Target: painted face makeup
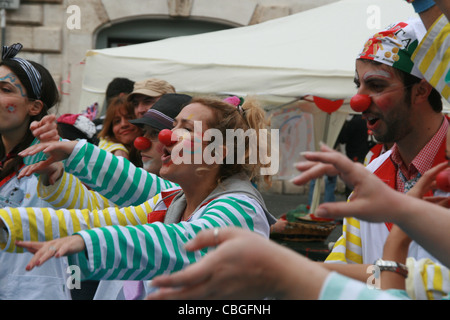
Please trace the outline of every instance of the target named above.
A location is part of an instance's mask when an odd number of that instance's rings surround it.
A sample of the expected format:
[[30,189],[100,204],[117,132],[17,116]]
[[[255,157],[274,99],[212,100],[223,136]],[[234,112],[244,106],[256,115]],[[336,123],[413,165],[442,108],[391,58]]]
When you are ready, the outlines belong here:
[[[187,130],[182,130],[181,137],[180,135],[178,140],[182,142],[181,148],[185,151],[190,154],[197,154],[202,152],[201,146],[202,146],[203,139],[202,132],[198,130],[199,129],[195,126],[199,126],[197,122],[194,122],[194,133],[193,137]],[[187,120],[191,120],[192,119],[194,115],[190,114],[187,118]]]
[[385,70],[374,70],[364,73],[363,79],[367,87],[373,92],[369,95],[371,98],[375,98],[385,94],[397,91],[400,88],[404,88],[404,85],[398,82],[393,82],[394,78],[395,78],[393,74]]
[[202,163],[203,145],[203,134],[202,129],[198,126],[201,126],[201,122],[196,121],[194,124],[194,132],[192,135],[188,130],[184,129],[178,129],[174,130],[173,134],[177,137],[178,143],[173,147],[171,154],[173,164],[189,163]]
[[7,112],[10,113],[15,113],[16,111],[16,106],[12,105],[10,105],[6,107]]
[[151,167],[152,168],[154,162],[153,158],[152,160],[143,161],[143,166],[144,170],[149,171],[150,171]]
[[369,107],[361,113],[365,121],[366,119],[367,129],[371,131],[376,140],[380,142],[388,142],[397,141],[405,136],[409,124],[407,120],[410,114],[410,109],[407,100],[405,99],[407,92],[404,83],[395,70],[387,66],[380,66],[369,63],[363,60],[356,60],[355,84],[357,85],[359,95],[365,95],[369,96],[371,103]]
[[[363,112],[367,110],[373,102],[382,109],[390,108],[391,102],[387,95],[387,94],[395,92],[401,88],[405,88],[403,84],[395,80],[394,73],[381,69],[380,69],[366,71],[362,77],[366,94],[359,93],[352,98],[351,105],[352,109],[358,112]],[[355,82],[358,88],[360,87],[360,79],[357,72],[355,75]]]
[[[392,74],[385,70],[372,70],[367,72],[363,76],[363,81],[371,86],[375,89],[379,89],[383,87],[383,92],[378,93],[366,94],[356,94],[350,101],[350,105],[353,110],[357,112],[364,112],[369,108],[372,103],[372,99],[392,90],[384,90],[384,86],[387,86],[384,82],[392,79]],[[381,80],[384,83],[376,83]],[[359,84],[359,79],[357,76],[357,80]]]
[[151,146],[145,150],[141,150],[141,157],[143,164],[143,168],[147,171],[159,175],[159,172],[162,165],[161,158],[164,154],[163,149],[164,145],[156,139],[152,139],[146,138],[151,142]]
[[371,78],[374,77],[384,78],[388,79],[392,79],[392,75],[390,72],[383,70],[376,70],[372,71],[369,71],[365,73],[363,77],[364,81],[366,81]]
[[16,75],[12,73],[8,73],[5,77],[0,78],[0,82],[10,83],[16,87],[19,91],[20,95],[23,97],[27,97],[21,84],[19,83],[18,82]]

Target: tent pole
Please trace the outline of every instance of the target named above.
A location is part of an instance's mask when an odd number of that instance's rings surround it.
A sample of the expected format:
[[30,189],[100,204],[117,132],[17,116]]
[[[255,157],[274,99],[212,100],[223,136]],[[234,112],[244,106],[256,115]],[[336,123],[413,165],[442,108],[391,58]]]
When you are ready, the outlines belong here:
[[[324,177],[321,177],[316,179],[313,196],[312,199],[309,212],[314,213],[319,205],[320,204],[321,186],[323,181],[324,183]],[[331,114],[330,113],[326,113],[324,132],[323,139],[324,144],[328,144],[328,129],[330,121]]]

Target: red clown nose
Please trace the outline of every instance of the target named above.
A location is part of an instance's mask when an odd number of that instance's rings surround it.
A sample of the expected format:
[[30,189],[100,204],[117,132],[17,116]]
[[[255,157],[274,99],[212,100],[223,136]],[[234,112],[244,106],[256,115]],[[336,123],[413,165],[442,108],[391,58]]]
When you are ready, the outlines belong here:
[[450,169],[448,169],[441,171],[436,177],[436,185],[438,189],[443,191],[446,192],[450,192]]
[[151,148],[152,144],[151,140],[147,139],[149,138],[141,137],[137,137],[134,142],[134,145],[136,149],[141,150],[146,150]]
[[372,101],[370,95],[357,94],[351,98],[350,103],[351,108],[356,112],[362,112],[368,109],[371,104]]
[[162,130],[161,130],[158,136],[159,141],[166,146],[170,146],[176,143],[176,141],[172,141],[172,131],[168,129],[164,129]]

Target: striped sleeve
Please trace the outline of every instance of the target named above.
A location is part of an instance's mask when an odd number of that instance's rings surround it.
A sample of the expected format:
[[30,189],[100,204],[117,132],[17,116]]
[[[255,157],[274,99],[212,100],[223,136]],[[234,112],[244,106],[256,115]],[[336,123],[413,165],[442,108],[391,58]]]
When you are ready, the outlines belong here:
[[147,213],[153,210],[154,201],[151,200],[138,206],[123,208],[112,207],[101,210],[90,211],[86,209],[80,210],[72,210],[62,209],[56,210],[49,208],[8,208],[0,209],[0,219],[4,222],[6,229],[2,236],[3,242],[0,243],[1,249],[10,252],[22,252],[21,248],[15,246],[16,240],[33,241],[46,241],[71,235],[82,230],[114,225],[138,225],[147,223]]
[[98,147],[109,152],[113,153],[118,150],[125,152],[127,154],[129,154],[129,152],[127,148],[122,144],[120,143],[116,143],[106,139],[100,137]]
[[177,185],[148,172],[141,168],[135,166],[126,159],[120,157],[116,157],[110,153],[84,141],[86,140],[80,140],[71,155],[67,160],[65,164],[65,168],[67,172],[77,176],[80,180],[92,189],[98,192],[115,204],[122,207],[139,205],[158,194],[163,190],[177,186]]
[[62,178],[60,179],[53,185],[45,186],[40,179],[37,187],[37,191],[40,198],[51,204],[54,208],[77,209],[97,210],[116,206],[115,204],[107,199],[97,192],[88,189],[81,181],[71,174],[64,172]]
[[381,290],[373,288],[362,282],[346,277],[335,272],[331,272],[326,279],[320,293],[319,299],[322,300],[409,300],[406,294],[398,290]]
[[333,248],[332,251],[326,259],[324,263],[356,263],[360,264],[363,263],[360,224],[359,220],[352,218],[345,218],[343,222],[343,232],[342,236],[338,239]]
[[235,226],[247,229],[269,236],[269,225],[262,209],[256,202],[238,196],[234,197],[228,196],[211,202],[204,210],[200,210],[195,213],[192,220],[175,224],[163,224],[158,222],[134,227],[129,226],[125,227],[117,226],[88,230],[77,233],[85,240],[86,250],[80,254],[69,256],[70,263],[79,265],[83,275],[88,278],[95,279],[102,279],[141,280],[150,279],[159,274],[177,271],[198,260],[209,250],[207,249],[195,252],[187,252],[184,248],[185,243],[191,239],[202,230],[217,227]]
[[449,299],[450,287],[450,270],[441,264],[436,263],[429,259],[424,259],[416,260],[412,258],[408,258],[407,261],[408,273],[408,277],[406,280],[406,291],[411,298],[417,300],[436,300]]
[[[47,159],[46,155],[44,153],[40,152],[35,155],[24,157],[23,160],[24,164],[28,166],[39,162]],[[36,137],[30,145],[30,147],[39,143],[40,142]]]
[[427,81],[450,103],[450,29],[450,25],[446,17],[443,14],[432,26],[428,31],[426,35],[414,53],[412,57],[413,60]]

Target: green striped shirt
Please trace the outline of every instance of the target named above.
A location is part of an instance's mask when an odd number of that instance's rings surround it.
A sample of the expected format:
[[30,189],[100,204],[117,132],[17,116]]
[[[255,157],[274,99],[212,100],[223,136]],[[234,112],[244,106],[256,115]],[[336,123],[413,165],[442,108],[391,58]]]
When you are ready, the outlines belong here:
[[80,139],[71,155],[65,163],[65,170],[75,176],[92,189],[98,192],[110,201],[121,207],[140,205],[149,199],[158,194],[163,190],[177,186],[177,185],[133,165],[130,161],[121,157],[116,157],[110,153]]
[[[160,274],[177,271],[201,258],[210,249],[194,252],[187,252],[184,248],[185,243],[193,238],[201,230],[217,227],[235,226],[251,230],[269,237],[269,225],[264,212],[256,200],[240,194],[229,194],[218,198],[196,211],[188,222],[182,222],[175,224],[154,223],[136,226],[114,226],[83,231],[77,233],[85,240],[86,248],[84,252],[69,257],[70,264],[79,264],[84,277],[92,279],[123,280],[146,280]],[[164,205],[161,199],[159,205]]]

